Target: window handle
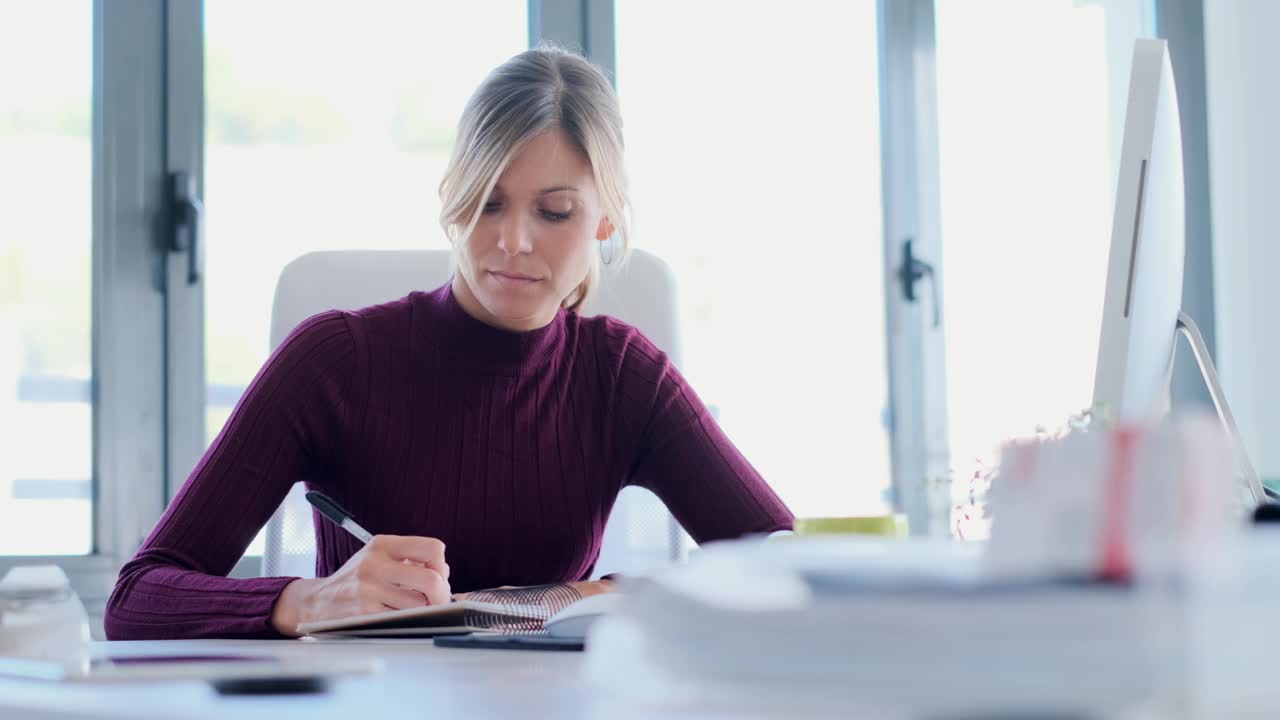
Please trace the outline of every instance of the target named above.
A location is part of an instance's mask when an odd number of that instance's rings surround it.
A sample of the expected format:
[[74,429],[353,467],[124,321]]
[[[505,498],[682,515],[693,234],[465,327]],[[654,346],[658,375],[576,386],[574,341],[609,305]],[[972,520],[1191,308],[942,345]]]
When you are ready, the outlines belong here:
[[171,206],[171,233],[170,252],[186,252],[188,256],[188,266],[187,281],[189,285],[196,285],[200,280],[199,259],[204,207],[196,192],[195,177],[188,172],[175,172],[170,174]]
[[940,299],[938,294],[935,270],[932,265],[919,259],[913,252],[913,239],[909,238],[904,241],[903,252],[903,261],[898,273],[902,287],[903,297],[909,302],[915,303],[919,300],[916,288],[916,284],[927,276],[929,280],[932,299],[933,318],[932,325],[935,329],[940,326]]

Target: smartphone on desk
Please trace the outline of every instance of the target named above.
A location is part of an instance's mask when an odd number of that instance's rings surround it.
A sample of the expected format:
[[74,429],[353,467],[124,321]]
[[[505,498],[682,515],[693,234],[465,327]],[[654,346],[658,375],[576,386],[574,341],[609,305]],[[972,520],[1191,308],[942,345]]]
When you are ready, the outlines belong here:
[[488,633],[473,633],[469,634],[440,636],[433,639],[435,647],[511,650],[580,651],[585,650],[585,641],[580,638],[559,638],[541,634],[510,634]]

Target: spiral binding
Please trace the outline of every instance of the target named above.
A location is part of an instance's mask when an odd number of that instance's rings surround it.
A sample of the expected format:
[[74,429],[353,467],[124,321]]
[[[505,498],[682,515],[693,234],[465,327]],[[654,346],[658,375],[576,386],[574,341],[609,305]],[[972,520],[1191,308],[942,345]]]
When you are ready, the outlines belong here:
[[543,622],[582,597],[575,587],[565,584],[549,584],[515,588],[501,588],[477,591],[468,594],[466,604],[489,604],[511,609],[512,614],[467,608],[464,613],[464,625],[500,633],[544,633]]

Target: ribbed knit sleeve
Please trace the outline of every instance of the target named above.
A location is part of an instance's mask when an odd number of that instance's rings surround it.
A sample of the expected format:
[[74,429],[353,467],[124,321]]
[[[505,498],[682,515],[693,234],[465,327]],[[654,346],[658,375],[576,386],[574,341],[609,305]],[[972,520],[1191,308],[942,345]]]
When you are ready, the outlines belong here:
[[213,442],[134,559],[123,567],[105,613],[105,633],[112,640],[218,637],[231,638],[279,638],[269,621],[280,592],[294,577],[235,579],[226,577],[294,483],[323,472],[336,455],[350,415],[356,352],[344,314],[332,311],[305,321],[281,344],[246,391],[217,439]]
[[635,329],[612,321],[607,328],[608,344],[619,363],[616,384],[619,395],[619,438],[637,438],[629,451],[634,458],[627,482],[650,490],[656,494],[697,543],[793,528],[793,514],[722,431],[705,405],[666,355]]

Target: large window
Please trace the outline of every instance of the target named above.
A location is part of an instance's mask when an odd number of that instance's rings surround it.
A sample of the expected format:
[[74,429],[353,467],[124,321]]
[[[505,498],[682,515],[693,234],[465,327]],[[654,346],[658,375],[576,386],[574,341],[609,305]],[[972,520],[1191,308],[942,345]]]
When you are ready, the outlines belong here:
[[[212,439],[267,354],[272,289],[283,265],[305,252],[327,249],[444,247],[436,190],[464,101],[487,71],[541,35],[580,46],[615,71],[626,125],[637,245],[668,260],[680,280],[686,373],[736,443],[801,516],[877,512],[884,508],[893,437],[895,471],[911,453],[946,454],[912,444],[922,428],[948,437],[954,466],[965,469],[1008,437],[1059,424],[1090,401],[1116,163],[1133,38],[1153,35],[1153,0],[895,0],[891,3],[805,0],[782,7],[720,0],[489,0],[455,4],[384,0],[364,3],[169,0],[164,4],[64,2],[0,4],[0,198],[0,361],[0,556],[58,555],[100,571],[131,553],[194,461],[187,451]],[[919,383],[919,392],[946,403],[914,402],[925,418],[890,417],[886,356],[929,354],[903,338],[902,303],[885,258],[916,232],[943,248],[926,256],[943,276],[946,382]],[[167,252],[168,172],[194,172],[207,207],[201,282],[165,286],[185,260]],[[931,169],[934,73],[939,173]],[[202,417],[205,432],[194,442],[173,439]],[[891,135],[882,169],[880,117]],[[900,201],[901,185],[930,189]],[[894,403],[902,401],[903,374],[895,373]],[[928,216],[940,195],[940,229]]]
[[[214,438],[269,351],[269,317],[275,283],[283,266],[304,253],[322,250],[447,248],[440,225],[437,186],[444,173],[458,118],[468,97],[489,70],[528,46],[527,0],[492,0],[463,3],[423,3],[416,0],[383,0],[364,4],[293,2],[261,3],[209,3],[206,7],[206,194],[208,243],[205,322],[207,379],[206,440]],[[261,534],[249,552],[262,553]]]
[[617,79],[624,117],[635,212],[635,243],[670,262],[679,280],[687,375],[702,398],[716,409],[725,431],[799,516],[881,512],[889,477],[889,452],[882,416],[887,394],[877,86],[876,4],[809,1],[780,6],[724,0],[696,2],[617,0]]
[[209,388],[206,431],[210,440],[220,430],[235,403],[268,354],[269,313],[276,279],[285,264],[308,251],[345,249],[399,249],[448,247],[439,225],[438,187],[465,100],[488,71],[527,46],[527,0],[492,0],[462,3],[425,3],[414,0],[383,0],[374,3],[220,2],[206,5],[206,195],[208,240],[205,331]]
[[92,3],[85,1],[55,3],[6,3],[0,6],[0,200],[0,372],[0,555],[80,555],[93,549],[91,357],[92,105]]
[[161,239],[166,173],[163,68],[170,58],[165,51],[166,8],[157,3],[52,2],[0,3],[0,285],[0,575],[13,565],[55,563],[65,570],[91,615],[99,615],[119,568],[156,521],[163,508],[165,357],[163,339],[165,296],[159,279],[167,258]]
[[1009,438],[1032,434],[1039,425],[1054,430],[1091,404],[1109,245],[1115,178],[1134,39],[1152,36],[1151,0],[939,0],[937,7],[937,56],[943,245],[945,257],[946,358],[950,441],[953,465],[964,474]]

